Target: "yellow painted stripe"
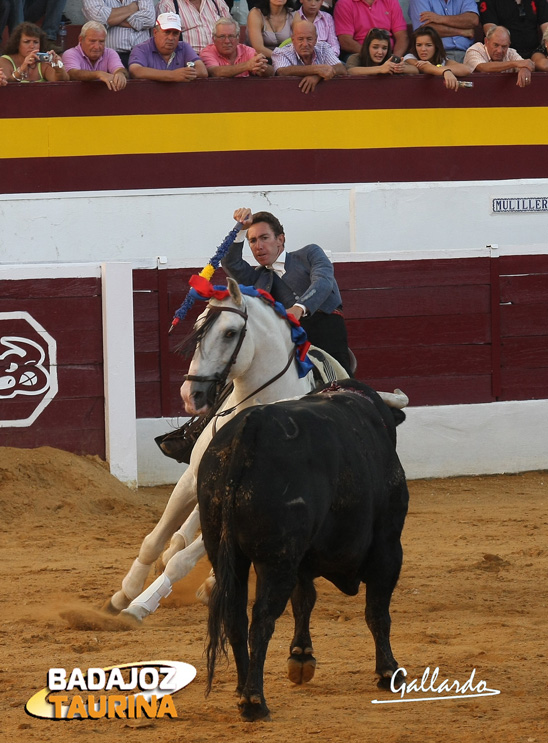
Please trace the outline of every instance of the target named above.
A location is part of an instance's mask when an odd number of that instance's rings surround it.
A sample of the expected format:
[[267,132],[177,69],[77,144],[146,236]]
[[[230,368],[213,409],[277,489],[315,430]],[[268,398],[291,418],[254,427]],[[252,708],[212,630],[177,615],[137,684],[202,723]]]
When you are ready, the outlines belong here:
[[225,151],[328,149],[354,150],[359,149],[504,145],[546,145],[546,107],[500,108],[352,110],[281,112],[275,111],[230,113],[0,119],[0,158],[58,157]]

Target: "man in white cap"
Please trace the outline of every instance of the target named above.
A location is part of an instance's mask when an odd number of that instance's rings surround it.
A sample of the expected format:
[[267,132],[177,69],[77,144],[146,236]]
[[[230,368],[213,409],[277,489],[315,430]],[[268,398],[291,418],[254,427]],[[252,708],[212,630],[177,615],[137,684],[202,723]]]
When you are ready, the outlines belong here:
[[165,82],[191,82],[199,78],[207,78],[208,74],[206,67],[192,47],[188,44],[180,41],[181,25],[179,15],[172,13],[163,13],[158,16],[153,31],[153,37],[146,42],[138,45],[132,50],[129,60],[129,70],[132,77],[139,79],[146,79]]

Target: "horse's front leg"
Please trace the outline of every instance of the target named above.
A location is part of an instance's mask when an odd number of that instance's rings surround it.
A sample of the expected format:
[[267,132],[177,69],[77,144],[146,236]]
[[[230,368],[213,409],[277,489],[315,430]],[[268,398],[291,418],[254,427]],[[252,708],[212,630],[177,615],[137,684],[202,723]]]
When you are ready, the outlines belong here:
[[196,482],[193,468],[189,467],[182,476],[175,487],[160,519],[152,531],[144,538],[137,558],[124,578],[121,589],[114,594],[104,607],[108,612],[117,613],[129,606],[132,600],[138,597],[142,590],[149,572],[150,568],[159,557],[168,539],[182,523],[196,503]]
[[165,567],[171,559],[179,552],[190,545],[194,541],[197,532],[200,527],[200,519],[198,506],[196,506],[181,527],[172,535],[168,549],[165,550],[162,556],[162,561]]
[[157,609],[161,599],[166,597],[171,593],[173,584],[186,576],[206,553],[201,534],[192,544],[174,555],[168,563],[163,573],[137,597],[133,599],[127,608],[123,610],[123,615],[129,615],[141,621]]

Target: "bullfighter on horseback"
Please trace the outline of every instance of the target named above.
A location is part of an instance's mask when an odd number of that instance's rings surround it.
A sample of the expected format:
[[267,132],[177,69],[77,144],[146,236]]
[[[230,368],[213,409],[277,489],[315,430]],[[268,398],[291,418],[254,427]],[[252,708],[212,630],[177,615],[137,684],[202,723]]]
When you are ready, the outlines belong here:
[[[252,285],[267,291],[301,322],[310,342],[333,356],[351,376],[352,365],[348,347],[347,331],[342,313],[342,302],[331,261],[318,245],[310,244],[296,251],[286,252],[284,228],[276,217],[268,212],[252,213],[247,207],[235,210],[234,218],[243,228],[223,260],[222,265],[226,273],[241,284]],[[252,253],[259,266],[253,267],[242,258],[242,253],[245,230]]]

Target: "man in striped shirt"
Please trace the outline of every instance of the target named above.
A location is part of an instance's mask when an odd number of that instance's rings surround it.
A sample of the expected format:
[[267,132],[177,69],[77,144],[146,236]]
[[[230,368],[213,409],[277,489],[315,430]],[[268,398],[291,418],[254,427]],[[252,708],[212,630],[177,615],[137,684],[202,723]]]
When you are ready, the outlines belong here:
[[347,74],[345,65],[341,63],[330,45],[325,42],[317,42],[316,26],[308,21],[296,21],[293,26],[292,43],[275,49],[272,55],[272,62],[276,75],[302,77],[299,86],[304,93],[312,92],[320,81]]
[[212,42],[213,35],[216,21],[221,17],[230,17],[230,12],[224,0],[160,0],[156,10],[158,15],[165,13],[174,13],[179,15],[181,19],[183,41],[189,44],[195,51],[199,53]]
[[95,21],[107,27],[106,47],[114,49],[119,55],[125,67],[127,68],[130,52],[135,45],[145,42],[150,38],[150,29],[155,25],[156,15],[153,0],[83,0],[82,8],[84,15],[88,21]]

